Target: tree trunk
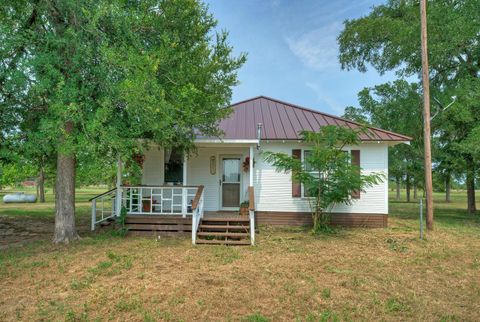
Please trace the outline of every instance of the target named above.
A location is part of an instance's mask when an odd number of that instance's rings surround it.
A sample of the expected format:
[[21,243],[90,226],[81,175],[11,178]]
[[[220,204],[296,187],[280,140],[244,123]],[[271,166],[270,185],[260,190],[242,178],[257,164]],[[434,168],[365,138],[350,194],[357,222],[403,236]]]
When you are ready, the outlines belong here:
[[413,185],[413,198],[415,202],[418,198],[417,197],[417,185],[415,182]]
[[396,200],[400,200],[400,178],[398,177],[396,177]]
[[41,203],[45,203],[45,191],[44,184],[45,180],[44,169],[42,166],[40,169],[39,175],[37,180],[38,198]]
[[445,193],[446,191],[445,197],[445,201],[448,203],[452,202],[451,201],[451,176],[452,175],[448,174],[445,180]]
[[407,202],[410,202],[411,199],[410,196],[411,187],[410,182],[410,178],[408,174],[407,173],[406,180],[406,198]]
[[[72,153],[65,154],[60,152],[57,155],[57,170],[55,194],[56,198],[55,202],[56,208],[55,222],[54,243],[63,243],[67,244],[72,241],[79,239],[75,226],[75,163],[76,165],[75,155]],[[68,136],[73,131],[73,124],[68,121],[65,128]]]
[[470,214],[475,214],[476,212],[475,189],[475,167],[473,159],[470,155],[465,158],[466,162],[466,168],[467,166],[466,176],[467,198],[467,212]]

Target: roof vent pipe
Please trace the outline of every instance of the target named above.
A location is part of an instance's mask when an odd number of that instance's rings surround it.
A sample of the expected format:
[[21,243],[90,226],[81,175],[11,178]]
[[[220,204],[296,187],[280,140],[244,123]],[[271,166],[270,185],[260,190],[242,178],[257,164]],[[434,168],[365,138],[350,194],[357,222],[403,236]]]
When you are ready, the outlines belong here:
[[261,135],[263,124],[261,123],[257,123],[257,137],[258,141],[257,145],[257,149],[260,149],[260,145]]

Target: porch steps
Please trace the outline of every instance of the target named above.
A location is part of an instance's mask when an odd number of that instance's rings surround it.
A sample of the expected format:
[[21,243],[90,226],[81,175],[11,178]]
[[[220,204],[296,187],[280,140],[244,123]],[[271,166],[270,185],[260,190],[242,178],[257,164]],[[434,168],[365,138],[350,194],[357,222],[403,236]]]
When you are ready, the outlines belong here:
[[129,215],[126,219],[126,227],[128,230],[128,234],[134,236],[141,236],[156,237],[160,236],[164,237],[171,236],[187,236],[191,235],[191,218],[184,218],[181,216],[162,216],[154,215],[156,216],[148,215],[144,216],[138,215]]
[[195,242],[198,244],[204,244],[223,245],[250,245],[250,241],[244,240],[222,240],[224,241],[218,240],[209,240],[199,239]]
[[235,233],[231,232],[227,233],[223,232],[199,232],[198,231],[197,236],[218,236],[223,237],[221,236],[234,237],[248,237],[250,236],[249,233]]
[[197,234],[196,244],[232,245],[250,245],[250,219],[238,216],[233,216],[231,217],[204,217],[199,227]]

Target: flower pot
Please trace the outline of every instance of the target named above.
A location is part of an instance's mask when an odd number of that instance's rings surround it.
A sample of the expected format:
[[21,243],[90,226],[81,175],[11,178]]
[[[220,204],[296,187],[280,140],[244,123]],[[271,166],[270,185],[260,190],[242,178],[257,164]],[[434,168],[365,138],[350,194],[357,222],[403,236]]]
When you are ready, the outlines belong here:
[[248,215],[249,213],[249,211],[247,207],[241,207],[239,211],[239,214],[242,215]]

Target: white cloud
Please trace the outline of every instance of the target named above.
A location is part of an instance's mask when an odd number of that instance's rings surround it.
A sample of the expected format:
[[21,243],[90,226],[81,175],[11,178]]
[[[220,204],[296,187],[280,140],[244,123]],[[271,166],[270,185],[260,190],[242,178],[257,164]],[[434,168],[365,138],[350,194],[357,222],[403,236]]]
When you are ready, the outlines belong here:
[[339,68],[338,58],[338,46],[336,38],[342,29],[342,24],[339,22],[334,22],[326,26],[303,34],[296,38],[288,37],[285,40],[290,49],[293,53],[296,56],[308,67],[320,71],[332,68]]
[[314,91],[317,97],[317,100],[321,103],[325,104],[328,106],[339,115],[343,114],[344,110],[344,106],[340,104],[325,91],[321,85],[317,83],[309,82],[308,81],[305,85],[309,88]]

